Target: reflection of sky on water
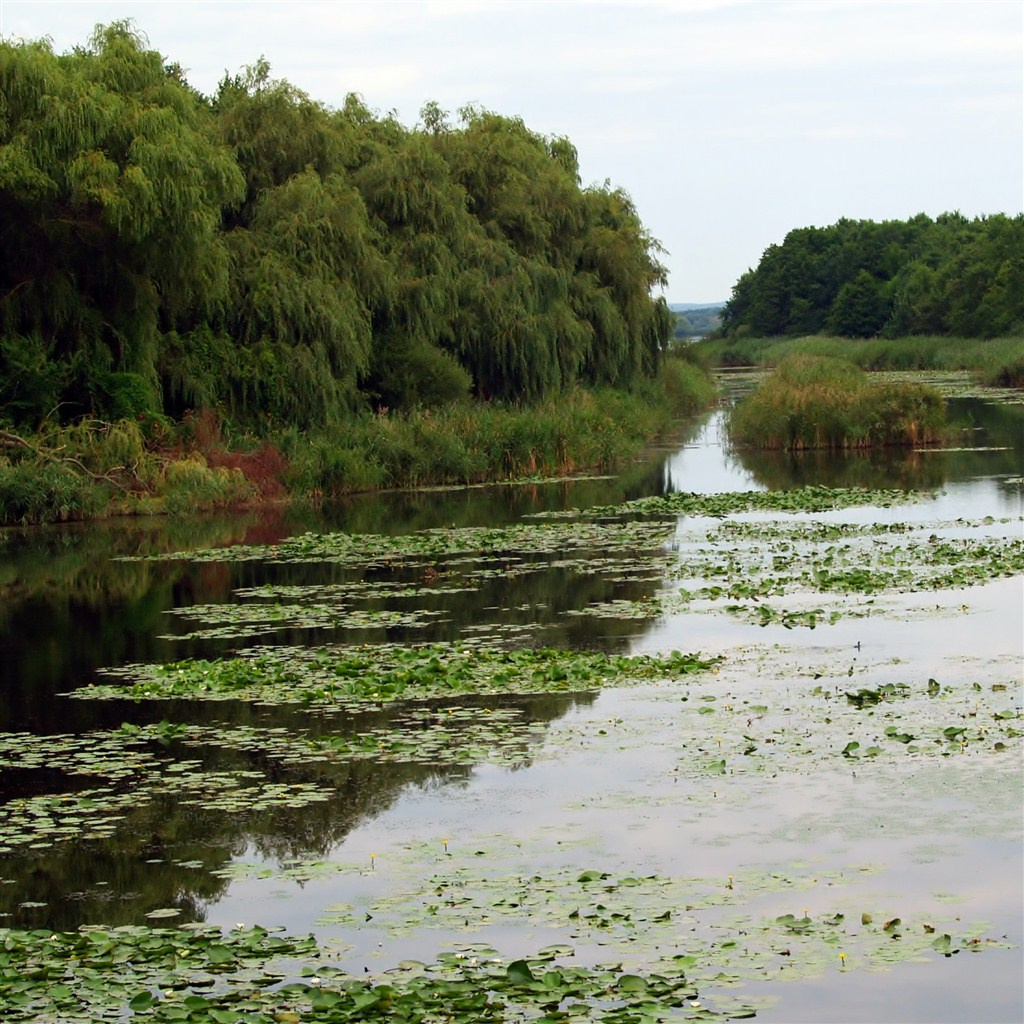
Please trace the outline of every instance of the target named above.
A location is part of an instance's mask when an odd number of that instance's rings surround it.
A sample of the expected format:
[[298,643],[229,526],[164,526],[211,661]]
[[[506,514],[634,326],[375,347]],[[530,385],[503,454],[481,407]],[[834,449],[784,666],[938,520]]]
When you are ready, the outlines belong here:
[[901,447],[832,452],[817,450],[795,453],[748,448],[730,449],[726,434],[727,409],[718,409],[709,416],[697,438],[668,459],[664,470],[666,489],[704,493],[771,488],[791,489],[810,484],[843,487],[889,487],[944,492],[944,510],[969,517],[983,503],[995,514],[1020,515],[1024,507],[1024,407],[970,399],[950,399],[950,422],[971,424],[970,430],[954,431],[945,445],[919,450]]
[[[845,617],[815,630],[746,624],[720,611],[694,612],[666,618],[634,642],[633,653],[650,653],[674,649],[724,653],[733,648],[756,645],[784,645],[786,649],[802,650],[838,660],[844,651],[857,666],[858,681],[897,676],[901,679],[940,677],[967,665],[995,664],[1002,673],[1018,679],[1024,648],[1024,586],[1018,576],[975,587],[907,595],[876,595],[873,600],[874,615],[864,618]],[[808,604],[813,608],[824,599],[819,597]],[[788,600],[785,607],[797,607],[797,601]],[[864,610],[864,598],[856,599]]]
[[667,491],[692,491],[698,493],[724,493],[733,491],[764,490],[763,486],[756,482],[753,473],[743,468],[737,460],[725,451],[725,425],[724,412],[718,410],[708,419],[697,438],[666,460],[665,467],[665,486]]
[[[519,930],[504,923],[498,936],[483,928],[456,936],[442,930],[405,938],[362,918],[373,900],[401,891],[420,892],[424,876],[465,871],[472,877],[552,879],[564,868],[696,880],[736,877],[735,905],[696,911],[691,915],[702,937],[731,937],[730,926],[716,932],[718,922],[740,913],[757,922],[806,909],[813,918],[843,912],[852,922],[863,912],[930,921],[960,936],[985,921],[985,934],[1020,941],[1021,847],[1014,835],[1020,814],[1020,784],[996,791],[987,805],[979,809],[976,766],[935,760],[880,763],[859,775],[856,765],[833,761],[806,772],[697,777],[676,772],[681,758],[702,756],[683,744],[678,689],[606,690],[592,707],[576,709],[553,727],[546,755],[519,772],[480,765],[466,785],[406,793],[386,814],[352,833],[336,856],[354,866],[339,876],[307,883],[240,883],[211,912],[217,921],[248,920],[255,906],[272,909],[274,918],[300,932],[312,926],[309,915],[337,902],[354,907],[357,927],[321,927],[321,934],[353,946],[340,962],[354,972],[410,957],[425,958],[461,942],[497,942],[505,955],[524,954],[569,938],[565,930],[524,920]],[[984,1017],[963,1016],[979,989],[961,991],[956,1006],[935,1014],[856,1017],[847,993],[862,971],[813,984],[829,995],[839,1016],[809,1016],[800,997],[792,1017],[786,1015],[792,986],[765,990],[782,999],[781,1011],[766,1020],[1013,1020],[994,1008],[1015,1005],[1005,952],[987,951],[978,958],[985,976],[992,958],[1002,967]],[[938,956],[934,968],[922,977],[922,964],[901,964],[888,997],[922,1009],[932,1004],[925,990],[949,964]],[[777,872],[811,882],[794,891],[741,891],[747,880]],[[721,690],[718,681],[703,676],[688,684],[692,696]],[[409,845],[434,847],[434,855],[409,857]],[[583,942],[572,941],[584,961]],[[680,944],[689,927],[680,923]]]

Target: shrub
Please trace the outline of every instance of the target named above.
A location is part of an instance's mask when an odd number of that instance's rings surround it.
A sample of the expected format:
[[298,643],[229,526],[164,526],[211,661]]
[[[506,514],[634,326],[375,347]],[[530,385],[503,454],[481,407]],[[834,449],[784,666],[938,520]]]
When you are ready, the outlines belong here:
[[44,342],[38,335],[20,336],[0,336],[0,407],[5,417],[16,426],[35,427],[58,408],[60,397],[70,377],[70,369],[66,360],[54,358],[52,342]]
[[141,416],[161,413],[161,403],[155,387],[139,374],[125,372],[105,372],[95,374],[92,379],[94,408],[97,416],[109,420],[135,419]]

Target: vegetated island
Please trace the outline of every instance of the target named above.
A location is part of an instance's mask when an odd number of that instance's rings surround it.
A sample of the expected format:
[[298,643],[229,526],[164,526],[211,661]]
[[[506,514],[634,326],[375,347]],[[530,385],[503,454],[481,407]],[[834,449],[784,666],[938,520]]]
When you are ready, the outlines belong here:
[[47,42],[0,42],[0,85],[5,102],[0,147],[0,523],[64,520],[121,512],[177,511],[290,495],[321,495],[387,487],[503,479],[611,465],[684,413],[710,401],[715,393],[707,372],[688,360],[666,358],[674,317],[653,289],[666,283],[658,244],[644,228],[627,193],[608,184],[583,187],[572,142],[532,132],[521,120],[468,106],[453,121],[433,102],[413,129],[372,111],[354,94],[334,110],[272,74],[265,60],[223,79],[212,97],[191,88],[181,67],[151,50],[129,21],[98,27],[87,45],[57,55]]

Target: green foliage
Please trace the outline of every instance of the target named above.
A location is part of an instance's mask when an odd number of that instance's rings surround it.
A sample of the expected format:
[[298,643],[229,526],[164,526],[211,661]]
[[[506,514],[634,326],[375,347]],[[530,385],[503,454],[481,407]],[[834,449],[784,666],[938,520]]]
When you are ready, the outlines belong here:
[[138,374],[123,372],[109,372],[96,375],[93,381],[94,388],[93,407],[101,418],[113,421],[136,418],[161,411],[161,403],[148,379]]
[[584,468],[609,467],[631,455],[678,416],[709,404],[715,392],[708,374],[689,363],[669,358],[657,380],[630,394],[605,388],[597,394],[583,389],[527,408],[493,403],[452,403],[427,409],[352,418],[343,432],[318,433],[307,439],[290,432],[278,441],[289,463],[288,486],[293,492],[314,495],[335,494],[386,487],[404,487],[558,475]]
[[628,457],[682,414],[708,404],[715,390],[707,373],[687,361],[668,359],[658,379],[633,392],[579,390],[531,407],[465,402],[351,417],[343,428],[309,434],[293,426],[276,435],[276,444],[243,436],[229,443],[222,435],[220,422],[213,413],[188,414],[176,428],[159,417],[139,417],[107,424],[90,420],[24,437],[12,432],[0,432],[0,443],[9,456],[0,464],[0,522],[38,522],[86,518],[113,513],[160,513],[236,506],[280,497],[283,492],[311,498],[384,488],[456,484],[563,474],[583,468],[609,467]]
[[781,245],[769,246],[758,265],[739,279],[722,313],[722,332],[730,337],[808,335],[822,332],[849,337],[947,335],[987,338],[1021,332],[1024,319],[1024,216],[994,216],[969,220],[957,214],[945,214],[934,220],[920,213],[910,220],[881,222],[842,220],[827,228],[803,228],[789,232]]
[[[941,371],[972,370],[980,374],[983,380],[991,384],[1012,380],[1012,367],[1024,357],[1024,338],[971,339],[956,337],[922,336],[891,338],[851,339],[822,336],[810,336],[794,338],[733,336],[699,341],[691,344],[684,350],[698,361],[725,366],[774,366],[790,355],[823,356],[847,360],[866,370],[936,370]],[[1007,377],[1002,377],[1003,367],[1010,368]]]
[[0,90],[5,100],[0,132],[0,215],[4,242],[0,252],[0,335],[34,336],[56,362],[73,361],[82,374],[72,413],[100,411],[89,396],[103,397],[98,375],[109,372],[136,374],[153,386],[161,325],[222,294],[227,282],[226,252],[219,236],[221,208],[240,197],[241,177],[230,155],[212,140],[209,113],[196,95],[143,42],[126,22],[98,29],[87,47],[59,57],[44,43],[0,43]]
[[892,444],[926,444],[938,440],[944,427],[945,411],[941,396],[933,388],[911,383],[873,382],[850,362],[822,357],[792,356],[783,360],[773,374],[733,408],[727,425],[733,442],[761,447],[788,449],[865,447]]
[[57,411],[61,394],[68,381],[70,370],[69,362],[53,358],[53,345],[44,341],[37,335],[23,336],[0,337],[0,406],[2,417],[16,426],[36,427],[48,416]]
[[869,337],[877,335],[889,317],[889,307],[884,289],[868,270],[860,270],[853,278],[842,285],[835,299],[827,322],[831,333],[847,337]]
[[692,412],[711,404],[715,395],[714,385],[706,370],[685,349],[679,353],[674,352],[663,360],[659,375],[660,381],[672,409],[681,415]]
[[163,506],[165,511],[170,514],[190,512],[198,508],[214,508],[242,504],[254,498],[253,489],[239,469],[211,468],[200,457],[172,460],[167,464],[157,483],[156,493],[164,498]]
[[[581,189],[574,146],[530,131],[520,119],[466,107],[456,128],[436,105],[425,107],[423,128],[407,129],[351,97],[335,112],[272,75],[265,59],[222,81],[214,97],[203,99],[125,22],[98,29],[89,46],[58,56],[45,44],[3,44],[0,55],[5,101],[0,172],[4,251],[0,266],[0,415],[14,426],[38,427],[57,408],[66,423],[88,414],[115,422],[110,434],[126,438],[124,420],[154,425],[165,451],[144,446],[109,458],[110,436],[88,424],[60,456],[56,438],[42,438],[33,458],[19,451],[16,476],[36,497],[11,497],[9,518],[77,517],[86,506],[46,490],[56,480],[77,480],[96,507],[159,511],[237,503],[281,484],[315,495],[378,487],[476,481],[613,464],[650,437],[671,415],[709,400],[707,375],[675,364],[654,384],[673,320],[665,304],[650,295],[666,274],[626,192],[606,186]],[[194,431],[209,423],[282,440],[277,461],[254,460]],[[470,396],[502,404],[473,410],[457,403]],[[163,411],[185,422],[182,431],[167,431]],[[577,386],[620,389],[588,397]]]
[[236,464],[211,465],[204,454],[195,450],[169,458],[143,435],[144,421],[133,419],[107,423],[84,421],[39,433],[31,440],[9,432],[0,437],[8,457],[0,458],[0,523],[38,523],[87,519],[118,512],[182,512],[252,503],[259,495],[259,486]]
[[0,523],[12,523],[33,524],[80,519],[97,514],[105,504],[106,495],[68,466],[55,463],[12,462],[0,458]]
[[[185,660],[163,665],[136,666],[125,679],[88,688],[76,696],[91,700],[125,696],[140,700],[179,697],[202,700],[247,699],[270,703],[299,703],[356,708],[365,703],[446,697],[458,694],[487,694],[584,692],[646,680],[681,677],[711,671],[721,659],[676,651],[664,656],[642,655],[632,657],[550,648],[507,651],[457,644],[437,644],[424,646],[386,648],[312,649],[302,661],[274,654],[206,660]],[[305,542],[316,544],[317,538],[307,537]],[[331,536],[321,538],[329,545]]]
[[582,189],[573,144],[534,133],[519,120],[468,106],[456,129],[436,104],[424,107],[423,126],[409,130],[351,97],[335,112],[271,73],[265,59],[222,81],[212,99],[200,96],[125,22],[98,29],[88,47],[58,56],[44,43],[0,45],[0,82],[5,103],[0,130],[0,400],[4,419],[33,426],[58,407],[65,423],[83,415],[115,418],[209,409],[249,430],[337,428],[368,408],[435,407],[464,396],[531,403],[569,392],[578,385],[629,387],[655,374],[674,320],[650,289],[665,280],[657,243],[646,233],[626,192],[606,186]]
[[1020,388],[1024,388],[1024,352],[1021,352],[994,366],[986,375],[987,382],[996,386]]

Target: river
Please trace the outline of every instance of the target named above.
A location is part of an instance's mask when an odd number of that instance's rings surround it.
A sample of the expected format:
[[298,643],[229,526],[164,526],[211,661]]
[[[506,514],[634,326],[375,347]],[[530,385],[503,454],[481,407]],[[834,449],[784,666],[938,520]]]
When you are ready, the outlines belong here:
[[[702,1003],[725,1014],[734,1006],[767,1021],[1018,1021],[1023,1019],[1021,694],[1024,620],[1020,559],[1024,490],[1024,406],[974,396],[951,401],[963,441],[940,451],[797,457],[728,449],[722,409],[704,415],[615,477],[364,496],[327,508],[4,531],[0,536],[1,925],[64,930],[92,924],[258,923],[318,934],[345,971],[379,974],[404,961],[484,947],[507,959],[554,947],[575,962],[647,969],[666,956],[692,956]],[[721,662],[692,676],[552,693],[376,702],[340,711],[286,700],[81,699],[117,679],[109,670],[233,655],[437,643],[503,650],[544,647],[635,656],[695,651]],[[622,523],[652,522],[622,506],[652,496],[788,490],[809,486],[920,491],[914,502],[879,500],[826,511],[697,512],[656,518],[662,532],[613,541]],[[277,558],[282,540],[335,534],[378,537],[372,554]],[[581,537],[579,524],[596,505],[621,507],[592,521],[613,529]],[[535,543],[536,531],[564,523],[571,548]],[[411,536],[444,539],[442,554],[402,548]],[[604,885],[598,898],[579,881],[591,871]]]

